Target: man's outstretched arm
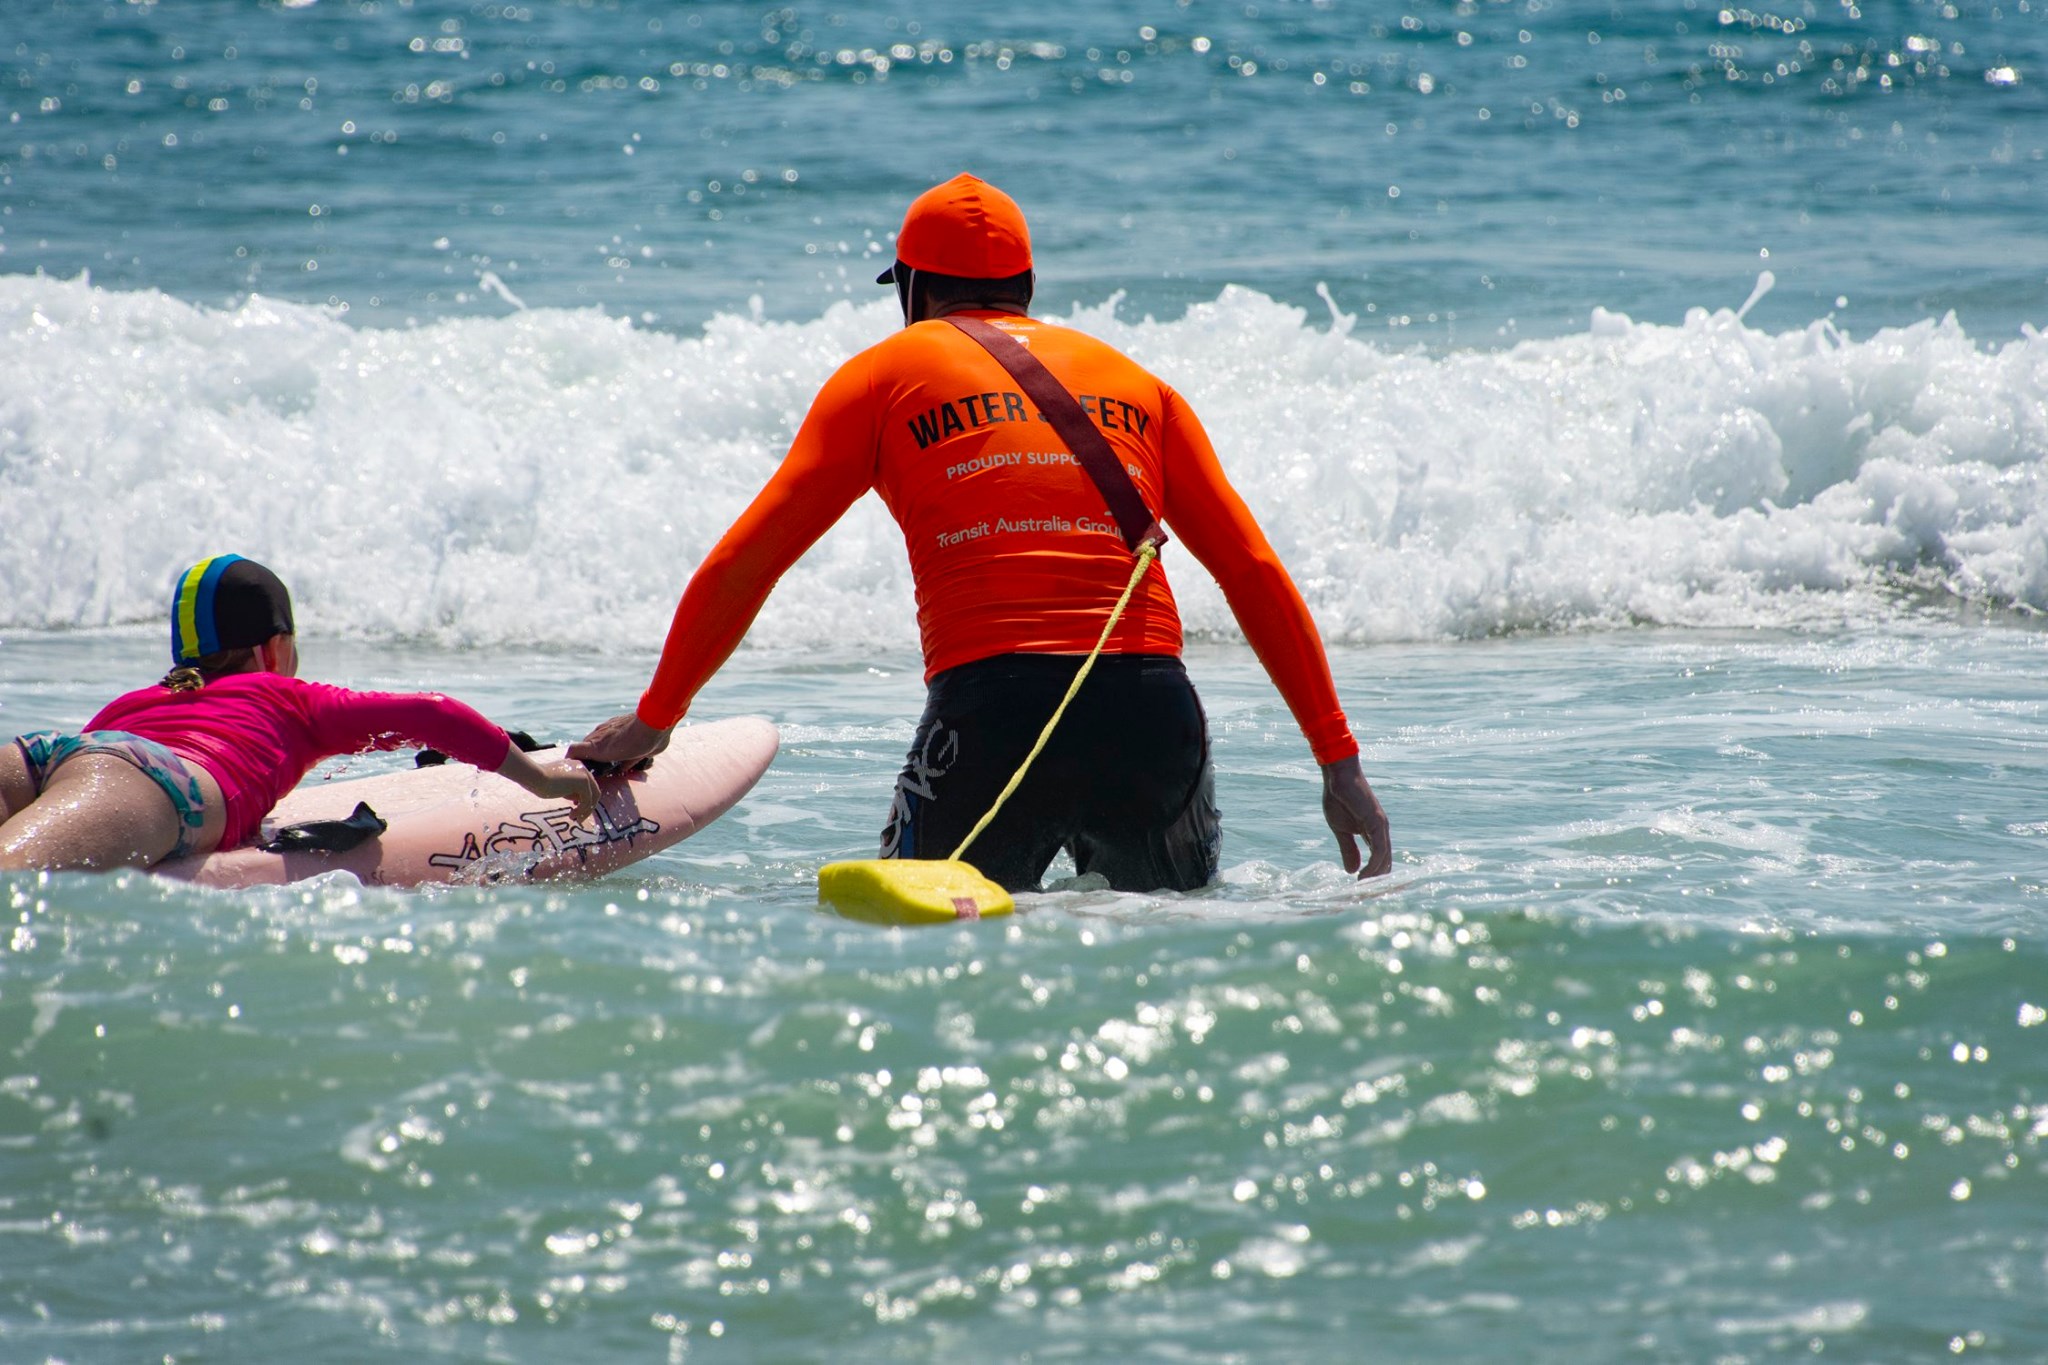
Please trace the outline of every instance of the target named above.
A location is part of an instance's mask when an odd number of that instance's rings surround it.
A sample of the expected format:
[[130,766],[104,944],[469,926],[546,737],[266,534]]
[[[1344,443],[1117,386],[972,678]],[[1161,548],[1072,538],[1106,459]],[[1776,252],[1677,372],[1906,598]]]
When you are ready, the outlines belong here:
[[676,608],[654,676],[634,711],[607,719],[567,750],[567,756],[592,762],[631,764],[661,751],[695,696],[739,644],[778,580],[873,483],[873,440],[865,409],[866,380],[849,365],[833,376],[820,393],[781,466],[694,572]]
[[[1371,878],[1391,872],[1392,852],[1388,820],[1361,767],[1357,746],[1339,704],[1321,637],[1296,585],[1224,473],[1204,430],[1177,394],[1170,402],[1165,520],[1191,554],[1217,579],[1242,630],[1308,739],[1323,774],[1323,810],[1346,870]],[[1362,858],[1359,839],[1369,846]]]

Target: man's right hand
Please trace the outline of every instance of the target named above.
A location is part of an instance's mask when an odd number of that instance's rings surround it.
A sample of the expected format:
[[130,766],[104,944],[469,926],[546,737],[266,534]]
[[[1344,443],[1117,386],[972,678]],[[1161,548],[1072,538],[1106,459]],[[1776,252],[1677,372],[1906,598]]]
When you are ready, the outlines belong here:
[[592,763],[616,764],[628,767],[665,750],[669,742],[671,731],[649,726],[639,720],[636,714],[629,712],[599,723],[586,737],[568,746],[566,757]]
[[[1322,766],[1324,783],[1323,808],[1327,823],[1337,838],[1344,870],[1368,877],[1387,875],[1392,869],[1392,853],[1388,820],[1364,775],[1359,760],[1356,756]],[[1370,855],[1362,870],[1358,838],[1365,839]]]

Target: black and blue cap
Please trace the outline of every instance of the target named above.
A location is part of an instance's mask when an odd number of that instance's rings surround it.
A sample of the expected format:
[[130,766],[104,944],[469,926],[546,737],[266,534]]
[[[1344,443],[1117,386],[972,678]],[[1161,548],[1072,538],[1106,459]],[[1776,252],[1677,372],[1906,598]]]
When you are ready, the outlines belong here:
[[264,565],[229,553],[202,561],[181,572],[174,586],[172,606],[172,656],[175,664],[186,665],[223,651],[263,644],[278,634],[294,634],[290,597],[282,581]]

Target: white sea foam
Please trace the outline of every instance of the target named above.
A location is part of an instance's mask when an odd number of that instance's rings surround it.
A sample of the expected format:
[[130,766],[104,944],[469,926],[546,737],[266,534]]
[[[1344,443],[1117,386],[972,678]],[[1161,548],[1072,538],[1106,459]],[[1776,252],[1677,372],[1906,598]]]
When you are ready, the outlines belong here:
[[[1067,320],[1128,350],[1187,393],[1331,638],[1364,642],[1648,622],[1729,626],[1889,611],[1901,585],[2026,610],[2048,610],[2048,335],[1983,346],[1946,318],[1854,340],[1825,320],[1781,335],[1750,329],[1739,312],[1696,310],[1676,327],[1596,311],[1584,334],[1447,356],[1395,350],[1246,290],[1232,289],[1174,321],[1123,319],[1114,299]],[[256,298],[228,311],[42,277],[0,276],[0,626],[57,628],[155,621],[174,569],[227,548],[273,563],[293,586],[308,631],[476,643],[655,644],[687,574],[773,469],[815,391],[836,363],[895,325],[892,301],[834,305],[806,324],[721,316],[694,337],[649,331],[594,311],[536,310],[394,330],[362,329],[325,310]],[[750,637],[757,646],[914,645],[909,581],[898,531],[869,497],[787,577]],[[1181,552],[1167,557],[1191,629],[1234,635],[1221,594]]]

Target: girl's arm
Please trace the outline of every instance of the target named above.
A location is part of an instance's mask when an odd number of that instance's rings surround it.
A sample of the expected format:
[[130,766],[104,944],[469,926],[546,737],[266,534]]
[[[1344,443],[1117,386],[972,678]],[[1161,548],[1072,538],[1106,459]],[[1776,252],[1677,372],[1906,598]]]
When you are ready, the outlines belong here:
[[510,741],[506,732],[468,705],[439,693],[393,693],[356,691],[328,684],[308,682],[300,684],[303,704],[320,757],[421,745],[441,750],[457,760],[490,772],[500,770]]
[[497,772],[539,796],[572,800],[577,820],[587,817],[599,798],[595,781],[584,765],[564,759],[540,764],[516,747],[504,730],[464,703],[438,693],[394,693],[360,692],[318,683],[306,683],[309,712],[319,743],[330,754],[392,749],[409,744],[429,745],[479,769]]

